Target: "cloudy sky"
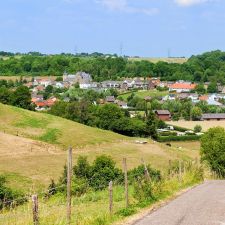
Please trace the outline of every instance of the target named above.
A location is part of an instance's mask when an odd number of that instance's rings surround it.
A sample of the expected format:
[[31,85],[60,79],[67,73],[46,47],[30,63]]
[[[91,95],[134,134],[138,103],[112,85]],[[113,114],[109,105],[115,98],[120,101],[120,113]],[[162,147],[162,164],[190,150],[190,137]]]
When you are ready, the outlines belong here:
[[156,57],[162,57],[167,56],[169,51],[171,56],[188,56],[210,50],[220,49],[225,50],[225,0],[8,0],[6,1],[0,1],[0,50],[17,52],[38,51],[45,53],[78,52],[89,52],[118,53],[122,50],[123,54]]

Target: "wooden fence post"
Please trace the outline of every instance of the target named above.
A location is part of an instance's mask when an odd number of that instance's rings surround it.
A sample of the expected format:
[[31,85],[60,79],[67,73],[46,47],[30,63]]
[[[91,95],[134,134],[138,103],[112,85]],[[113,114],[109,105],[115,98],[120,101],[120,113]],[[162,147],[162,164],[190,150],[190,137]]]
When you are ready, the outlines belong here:
[[33,208],[32,206],[33,216],[33,223],[34,225],[38,225],[39,223],[38,207],[38,196],[36,195],[32,195],[32,202]]
[[128,182],[127,167],[127,162],[126,158],[123,158],[124,175],[125,189],[125,199],[126,203],[124,204],[126,204],[126,208],[128,208],[129,204],[128,188]]
[[113,213],[113,183],[111,180],[109,183],[109,210],[111,216]]
[[144,164],[144,168],[146,180],[150,182],[151,180],[148,169],[145,162],[143,158],[141,159],[143,166]]
[[70,147],[68,151],[68,155],[67,168],[67,224],[71,224],[71,190],[72,174],[72,148]]

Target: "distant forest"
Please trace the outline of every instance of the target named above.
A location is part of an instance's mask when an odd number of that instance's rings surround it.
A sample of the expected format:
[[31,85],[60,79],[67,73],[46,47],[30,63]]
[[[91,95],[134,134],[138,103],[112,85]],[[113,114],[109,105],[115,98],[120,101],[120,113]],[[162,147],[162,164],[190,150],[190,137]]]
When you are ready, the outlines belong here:
[[188,61],[182,64],[162,62],[152,63],[146,60],[135,61],[129,60],[129,57],[119,57],[116,55],[106,55],[99,53],[93,53],[91,54],[83,53],[76,55],[71,54],[47,55],[36,52],[32,52],[25,54],[16,53],[16,54],[5,52],[0,52],[0,75],[5,75],[7,76],[16,75],[45,76],[43,75],[61,76],[65,71],[69,73],[75,73],[79,71],[84,71],[91,74],[95,81],[112,80],[118,80],[125,77],[161,77],[161,80],[175,81],[176,80],[186,80],[199,82],[215,81],[225,85],[225,52],[217,50],[217,51],[208,52],[203,54],[190,57]]

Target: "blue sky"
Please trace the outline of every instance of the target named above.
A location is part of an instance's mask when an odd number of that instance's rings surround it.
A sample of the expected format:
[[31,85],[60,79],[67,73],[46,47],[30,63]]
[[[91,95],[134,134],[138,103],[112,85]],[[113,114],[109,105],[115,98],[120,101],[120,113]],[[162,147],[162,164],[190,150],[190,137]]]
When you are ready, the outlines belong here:
[[169,48],[171,56],[189,56],[193,54],[198,54],[206,51],[218,49],[225,50],[225,0],[9,0],[5,1],[0,1],[0,50],[18,52],[39,51],[44,53],[79,52],[87,52],[120,53],[120,46],[123,46],[123,53],[127,55],[133,55],[156,57],[162,57],[167,56]]

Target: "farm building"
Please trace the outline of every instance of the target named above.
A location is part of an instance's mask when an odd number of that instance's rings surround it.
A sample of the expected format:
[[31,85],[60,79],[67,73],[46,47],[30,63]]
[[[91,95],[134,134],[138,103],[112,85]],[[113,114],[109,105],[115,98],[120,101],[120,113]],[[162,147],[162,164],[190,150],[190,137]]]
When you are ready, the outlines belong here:
[[225,113],[212,113],[208,114],[203,114],[202,116],[202,120],[205,121],[216,121],[225,120]]
[[167,110],[155,110],[155,113],[158,118],[164,121],[170,121],[171,119],[171,113]]

